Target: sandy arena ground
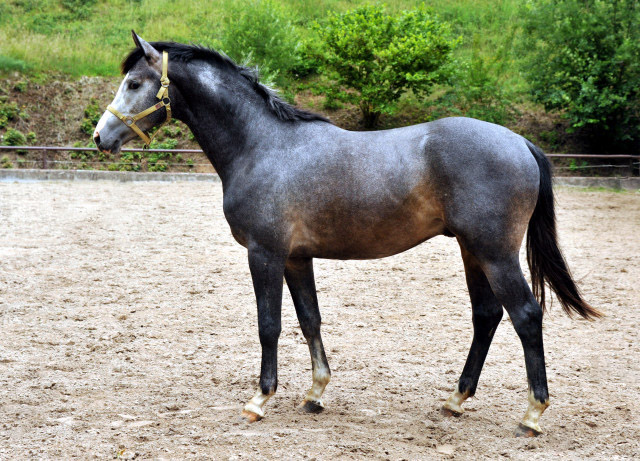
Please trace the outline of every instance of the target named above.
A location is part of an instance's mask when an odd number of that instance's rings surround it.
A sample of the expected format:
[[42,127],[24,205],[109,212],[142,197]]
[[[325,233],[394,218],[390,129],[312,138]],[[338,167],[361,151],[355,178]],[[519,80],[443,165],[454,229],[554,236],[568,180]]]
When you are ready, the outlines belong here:
[[439,237],[401,255],[377,261],[316,261],[316,276],[323,317],[323,336],[334,377],[325,394],[326,411],[319,415],[298,414],[296,407],[312,383],[308,352],[286,289],[279,354],[280,385],[263,421],[248,426],[238,418],[242,407],[256,390],[260,360],[254,298],[244,249],[233,241],[222,213],[220,183],[0,183],[0,459],[46,458],[233,459],[586,459],[631,459],[640,457],[639,430],[640,356],[640,194],[558,190],[559,230],[566,256],[588,300],[609,315],[602,321],[569,320],[556,303],[544,320],[551,405],[541,421],[545,434],[535,439],[516,439],[512,434],[526,407],[527,386],[521,345],[506,316],[498,330],[475,397],[466,404],[467,412],[459,419],[444,418],[438,411],[461,373],[472,335],[471,314],[458,247],[453,239]]

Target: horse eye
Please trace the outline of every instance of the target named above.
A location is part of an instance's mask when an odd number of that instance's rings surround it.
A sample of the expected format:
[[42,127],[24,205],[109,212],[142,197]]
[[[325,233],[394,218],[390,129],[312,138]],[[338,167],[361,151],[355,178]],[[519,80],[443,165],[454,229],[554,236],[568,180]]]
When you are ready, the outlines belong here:
[[140,85],[140,83],[136,81],[133,81],[129,83],[129,89],[134,90],[138,89]]

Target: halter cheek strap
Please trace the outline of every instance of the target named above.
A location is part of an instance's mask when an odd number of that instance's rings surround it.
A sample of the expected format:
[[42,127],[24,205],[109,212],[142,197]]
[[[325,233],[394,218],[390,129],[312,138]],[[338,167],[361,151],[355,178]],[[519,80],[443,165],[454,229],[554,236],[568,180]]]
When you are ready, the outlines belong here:
[[[162,127],[171,120],[171,110],[169,94],[169,87],[170,81],[167,76],[168,66],[168,53],[163,50],[162,75],[160,80],[161,86],[156,96],[160,101],[154,105],[133,116],[126,116],[110,105],[106,108],[113,114],[138,135],[145,143],[144,148],[148,149],[152,140]],[[166,119],[158,128],[152,136],[150,137],[142,130],[137,126],[136,122],[164,107],[166,108]]]

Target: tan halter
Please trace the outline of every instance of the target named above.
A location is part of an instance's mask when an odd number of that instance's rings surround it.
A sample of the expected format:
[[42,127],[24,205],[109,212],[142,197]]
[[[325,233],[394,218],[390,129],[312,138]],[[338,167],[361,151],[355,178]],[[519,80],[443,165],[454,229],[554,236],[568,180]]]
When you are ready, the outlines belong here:
[[[157,94],[157,98],[161,101],[133,116],[126,116],[110,105],[106,108],[113,114],[121,120],[126,125],[134,131],[145,143],[144,148],[148,149],[151,142],[160,129],[171,120],[171,111],[169,93],[168,89],[170,82],[167,76],[168,64],[168,53],[163,50],[162,70],[161,83],[161,87]],[[136,122],[156,111],[163,107],[165,107],[167,115],[166,120],[162,123],[151,137],[150,137],[136,125]]]

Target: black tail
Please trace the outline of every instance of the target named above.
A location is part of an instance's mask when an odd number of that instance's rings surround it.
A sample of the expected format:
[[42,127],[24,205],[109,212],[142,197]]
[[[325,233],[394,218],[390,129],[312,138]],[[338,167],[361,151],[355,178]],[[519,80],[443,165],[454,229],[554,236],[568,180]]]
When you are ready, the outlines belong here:
[[556,294],[565,312],[570,316],[574,312],[585,318],[589,319],[601,317],[602,313],[585,302],[571,275],[558,244],[557,239],[551,166],[550,162],[541,150],[529,141],[525,140],[538,165],[540,172],[540,185],[537,203],[529,223],[526,242],[527,250],[527,259],[531,274],[534,295],[545,310],[545,281]]

